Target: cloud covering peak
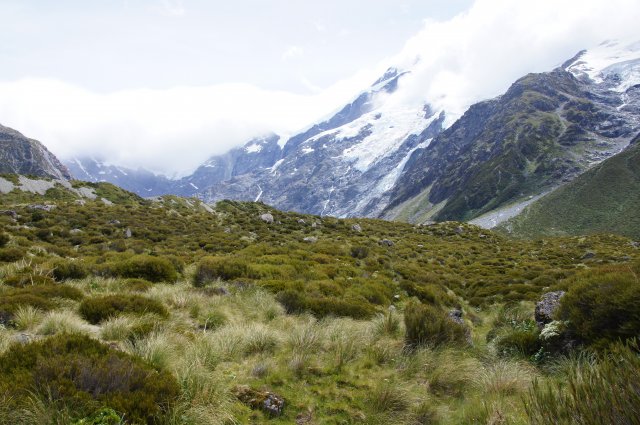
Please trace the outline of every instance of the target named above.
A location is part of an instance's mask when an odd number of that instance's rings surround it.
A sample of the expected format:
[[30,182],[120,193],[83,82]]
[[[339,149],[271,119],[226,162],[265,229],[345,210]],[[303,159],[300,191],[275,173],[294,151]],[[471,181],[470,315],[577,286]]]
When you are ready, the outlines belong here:
[[[41,141],[62,158],[90,155],[102,158],[112,163],[130,167],[140,166],[170,175],[185,175],[213,154],[220,154],[257,136],[271,131],[281,134],[290,134],[319,120],[347,103],[391,66],[413,71],[400,81],[398,96],[402,102],[431,103],[435,108],[447,111],[449,124],[475,102],[495,96],[505,91],[512,82],[529,72],[548,71],[583,49],[595,46],[606,39],[640,37],[636,30],[640,17],[640,4],[635,0],[548,0],[526,1],[500,0],[476,0],[468,10],[448,20],[425,22],[422,30],[408,41],[400,53],[362,71],[315,94],[306,95],[263,89],[247,84],[221,84],[201,87],[184,86],[161,90],[138,89],[104,93],[89,91],[72,84],[49,79],[28,78],[0,83],[0,122]],[[301,52],[292,51],[286,55],[289,60]]]

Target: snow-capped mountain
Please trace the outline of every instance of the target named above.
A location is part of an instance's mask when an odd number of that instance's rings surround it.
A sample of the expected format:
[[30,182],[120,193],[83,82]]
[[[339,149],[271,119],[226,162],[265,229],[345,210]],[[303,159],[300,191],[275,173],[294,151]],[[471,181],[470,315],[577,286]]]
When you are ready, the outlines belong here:
[[440,103],[401,90],[404,79],[412,76],[411,69],[399,70],[392,67],[376,82],[333,116],[290,138],[271,135],[253,140],[222,155],[209,158],[193,174],[177,180],[102,164],[91,166],[84,159],[67,163],[79,179],[112,181],[143,196],[171,193],[198,197],[210,203],[223,199],[262,201],[280,209],[327,215],[383,217],[421,222],[433,219],[471,219],[551,191],[598,163],[621,151],[640,130],[640,43],[607,42],[596,48],[580,53],[553,71],[528,75],[515,82],[504,95],[472,105],[462,117],[431,106]]
[[377,216],[388,203],[387,194],[399,177],[410,154],[418,148],[427,146],[431,139],[440,132],[445,115],[444,111],[433,111],[428,104],[403,104],[396,96],[398,85],[406,72],[390,69],[367,90],[330,119],[313,126],[306,131],[289,139],[282,150],[280,158],[269,168],[257,169],[209,187],[197,195],[210,203],[221,199],[260,200],[282,209],[325,215],[346,216]]
[[528,75],[515,82],[504,95],[472,106],[459,120],[435,139],[428,148],[416,150],[392,191],[391,200],[383,215],[388,218],[400,217],[414,221],[435,220],[468,220],[501,208],[509,208],[514,204],[552,190],[571,180],[596,164],[623,150],[640,130],[640,43],[609,42],[589,51],[584,51],[552,72]]

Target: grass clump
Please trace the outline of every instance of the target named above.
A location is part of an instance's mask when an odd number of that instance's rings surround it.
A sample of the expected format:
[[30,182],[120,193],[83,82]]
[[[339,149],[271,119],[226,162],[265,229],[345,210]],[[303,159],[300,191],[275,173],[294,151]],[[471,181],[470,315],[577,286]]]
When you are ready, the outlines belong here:
[[167,373],[154,370],[143,361],[127,354],[113,350],[97,341],[82,335],[62,334],[44,340],[24,345],[13,345],[0,358],[0,394],[10,390],[14,397],[8,401],[16,411],[27,408],[31,396],[47,397],[61,410],[67,410],[71,417],[85,418],[91,415],[102,406],[108,406],[121,413],[132,423],[160,424],[160,418],[177,399],[179,392],[179,387],[175,379]]
[[150,313],[156,314],[162,317],[168,317],[168,310],[159,302],[155,300],[137,295],[108,295],[106,296],[89,298],[84,300],[80,305],[79,310],[81,316],[91,324],[98,324],[105,320],[112,318],[124,313],[129,314],[136,314],[140,315]]
[[0,249],[0,262],[12,263],[21,259],[26,255],[26,251],[24,249],[16,247],[5,247]]
[[[640,316],[638,307],[640,303],[640,281],[635,271],[631,268],[623,269],[613,270],[581,276],[576,284],[570,287],[568,292],[561,300],[559,312],[559,317],[566,321],[569,331],[582,342],[596,348],[604,348],[608,345],[619,340],[624,341],[638,336],[638,331],[640,327]],[[640,272],[640,265],[636,264],[634,268]]]
[[405,337],[405,344],[409,349],[425,346],[437,347],[443,345],[463,345],[467,344],[467,331],[466,327],[451,320],[446,313],[435,307],[415,302],[411,302],[406,306],[404,314],[404,321],[406,330]]
[[150,255],[136,255],[120,263],[115,266],[115,272],[118,276],[128,278],[135,278],[144,279],[151,282],[159,282],[174,283],[177,279],[177,272],[174,264],[169,260],[165,258],[149,256]]
[[579,424],[598,425],[612,424],[623,425],[638,425],[640,416],[640,359],[637,354],[638,348],[637,342],[627,345],[617,344],[608,351],[593,365],[575,364],[563,384],[547,385],[535,382],[525,401],[525,407],[531,424],[536,425],[556,424],[561,425]]

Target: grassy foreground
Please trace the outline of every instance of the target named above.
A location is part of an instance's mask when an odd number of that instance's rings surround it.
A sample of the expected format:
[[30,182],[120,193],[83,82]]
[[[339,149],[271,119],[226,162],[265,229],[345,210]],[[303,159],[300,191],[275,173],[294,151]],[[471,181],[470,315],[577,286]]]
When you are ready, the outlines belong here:
[[[626,238],[604,235],[517,242],[475,227],[457,223],[417,226],[373,220],[342,220],[278,212],[263,204],[223,202],[212,209],[194,200],[166,197],[156,201],[143,200],[109,185],[92,185],[99,198],[80,201],[59,187],[43,196],[17,192],[0,197],[0,424],[231,424],[235,423],[328,424],[563,424],[634,423],[639,403],[637,348],[615,344],[638,334],[637,302],[640,298],[638,248]],[[569,291],[558,321],[540,331],[533,320],[534,303],[544,292],[557,289]],[[568,350],[559,335],[564,332],[576,343]],[[462,312],[461,324],[447,318],[453,309]],[[266,400],[278,409],[265,409]]]

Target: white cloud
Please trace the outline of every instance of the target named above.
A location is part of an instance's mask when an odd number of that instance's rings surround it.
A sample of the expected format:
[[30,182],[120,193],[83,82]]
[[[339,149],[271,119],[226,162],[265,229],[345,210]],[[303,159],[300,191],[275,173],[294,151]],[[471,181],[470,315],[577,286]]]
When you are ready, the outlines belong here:
[[[164,90],[129,90],[110,93],[95,93],[70,84],[48,79],[24,79],[0,83],[0,122],[42,141],[55,153],[64,158],[85,155],[95,155],[125,166],[142,166],[159,172],[183,174],[192,170],[212,154],[220,154],[262,133],[273,131],[282,134],[292,134],[337,110],[383,73],[386,65],[413,68],[411,75],[401,80],[400,89],[394,101],[409,102],[429,102],[450,112],[452,117],[462,114],[471,103],[503,93],[513,81],[529,72],[550,70],[582,49],[594,46],[609,38],[637,36],[637,24],[640,20],[640,4],[635,0],[545,0],[527,1],[501,0],[477,0],[467,12],[444,22],[428,21],[421,32],[408,41],[400,54],[321,91],[310,82],[302,81],[314,94],[304,95],[265,90],[246,84],[225,84],[201,87],[180,87]],[[291,46],[283,56],[290,58],[303,53],[299,47]],[[163,4],[175,7],[178,13],[184,13],[182,2],[166,0]],[[421,60],[414,66],[417,56]]]
[[304,55],[304,50],[302,47],[293,45],[287,48],[282,55],[282,59],[285,60],[289,60],[294,58],[299,57]]
[[[635,0],[583,0],[579,1],[557,0],[515,1],[511,0],[477,0],[469,10],[445,22],[428,21],[421,32],[408,41],[401,54],[391,61],[405,68],[412,68],[412,74],[401,82],[401,93],[409,101],[422,102],[426,100],[451,113],[449,123],[475,102],[501,94],[518,78],[530,72],[549,71],[585,48],[595,47],[606,39],[635,37],[640,38],[637,28],[640,17],[640,4]],[[414,65],[417,57],[420,63]]]
[[0,83],[0,122],[44,143],[57,155],[64,158],[88,155],[100,156],[110,162],[135,168],[139,166],[171,175],[183,175],[192,170],[213,154],[220,154],[257,136],[272,131],[281,134],[292,134],[311,123],[327,116],[354,96],[374,79],[377,71],[364,71],[350,79],[339,82],[321,93],[307,96],[284,92],[263,90],[247,84],[227,84],[205,87],[178,87],[167,90],[130,90],[106,94],[94,93],[66,83],[43,79],[25,79],[14,82]]
[[182,0],[161,0],[161,5],[160,9],[161,13],[168,16],[177,17],[181,17],[185,15],[186,11]]

